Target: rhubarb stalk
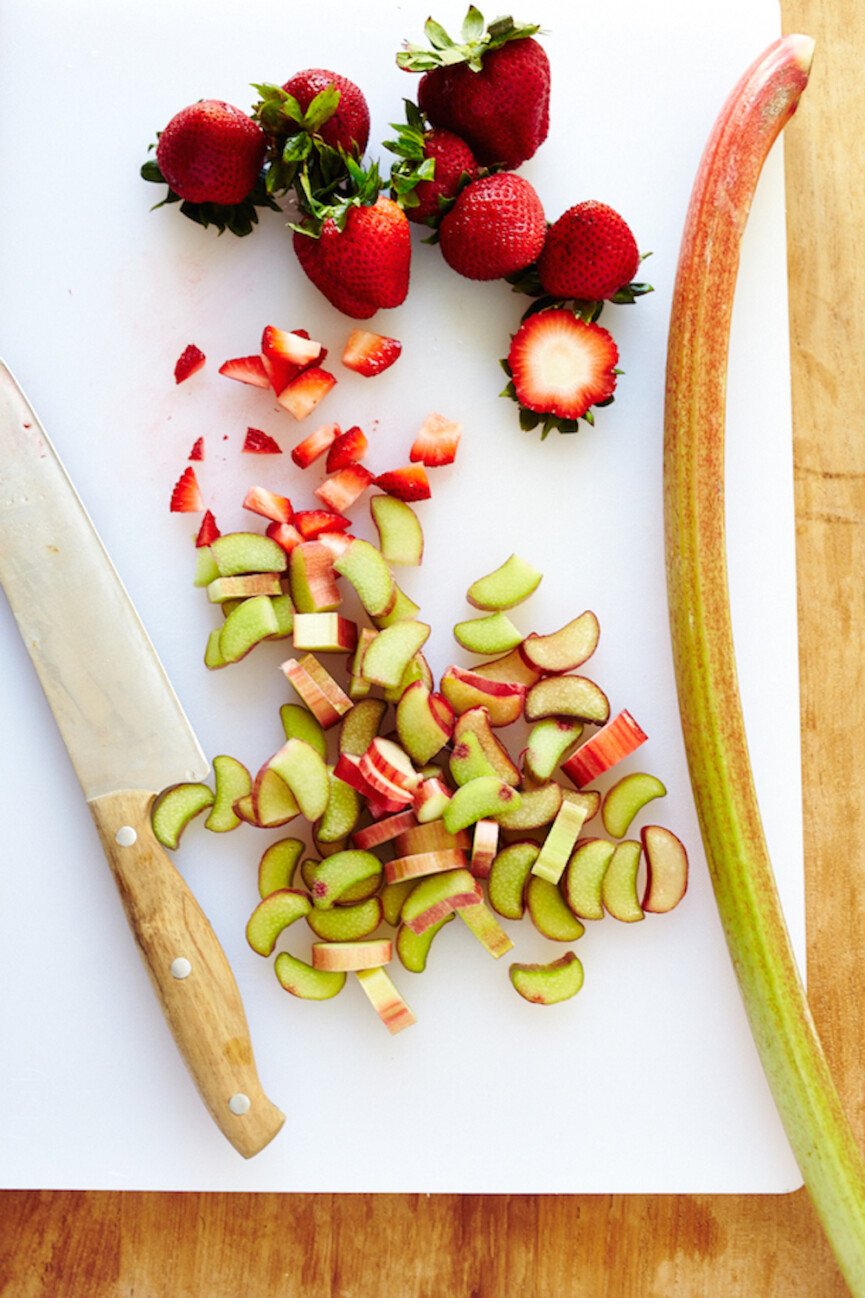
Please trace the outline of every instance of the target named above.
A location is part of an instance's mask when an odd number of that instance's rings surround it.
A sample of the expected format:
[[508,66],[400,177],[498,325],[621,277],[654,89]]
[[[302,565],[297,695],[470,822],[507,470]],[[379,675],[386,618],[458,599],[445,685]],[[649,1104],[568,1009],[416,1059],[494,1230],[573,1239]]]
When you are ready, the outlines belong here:
[[730,322],[741,238],[763,162],[807,85],[814,44],[809,37],[794,34],[774,42],[745,73],[722,109],[708,141],[695,182],[684,231],[671,314],[667,371],[664,462],[666,555],[673,651],[684,737],[694,794],[716,899],[755,1041],[794,1154],[844,1277],[854,1294],[865,1295],[865,1165],[844,1113],[799,978],[769,859],[750,765],[737,680],[726,569],[723,490],[726,381]]

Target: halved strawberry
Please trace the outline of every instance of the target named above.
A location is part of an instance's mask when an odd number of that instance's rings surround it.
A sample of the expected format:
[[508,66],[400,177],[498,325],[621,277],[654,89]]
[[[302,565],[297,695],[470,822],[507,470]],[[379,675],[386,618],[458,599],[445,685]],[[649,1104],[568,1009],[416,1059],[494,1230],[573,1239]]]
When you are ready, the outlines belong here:
[[218,372],[223,376],[261,388],[266,388],[270,386],[270,380],[262,362],[261,356],[257,354],[244,357],[229,359],[221,365]]
[[610,401],[616,388],[618,348],[608,331],[594,323],[587,323],[567,309],[555,308],[537,312],[526,319],[513,337],[508,359],[514,394],[520,405],[530,411],[568,421],[575,421],[586,416],[592,406]]
[[318,360],[322,351],[322,345],[309,337],[305,331],[289,332],[268,324],[263,331],[261,343],[262,356],[272,361],[284,361],[302,368]]
[[208,509],[204,515],[196,540],[196,547],[201,548],[208,546],[221,535],[220,530],[217,525],[213,513]]
[[352,331],[346,343],[342,358],[343,365],[352,370],[367,377],[374,376],[388,368],[397,360],[402,350],[401,342],[393,338],[379,335],[370,331],[357,329]]
[[297,511],[294,517],[294,523],[304,540],[314,540],[323,532],[338,532],[345,531],[350,525],[350,520],[336,513],[321,509]]
[[407,502],[419,501],[430,498],[431,493],[427,476],[424,466],[415,464],[384,473],[374,479],[375,484],[387,493]]
[[330,447],[340,434],[340,429],[338,424],[333,423],[322,426],[310,434],[291,451],[291,458],[300,468],[305,469]]
[[294,524],[273,521],[266,527],[266,535],[277,542],[288,554],[304,539]]
[[243,508],[276,522],[285,523],[291,523],[294,517],[294,512],[290,502],[286,497],[279,495],[259,486],[254,486],[248,491],[243,502]]
[[314,366],[305,370],[288,384],[277,396],[278,402],[298,420],[305,418],[318,404],[337,382],[336,378],[325,370]]
[[315,494],[326,506],[339,513],[351,507],[373,480],[373,474],[360,464],[352,464],[329,477],[316,489]]
[[361,460],[368,448],[368,441],[362,429],[357,426],[353,426],[344,433],[338,435],[329,450],[325,468],[328,474],[341,470]]
[[242,449],[243,453],[260,454],[282,454],[281,449],[276,441],[264,431],[253,427],[248,427]]
[[461,433],[461,424],[449,420],[438,413],[431,413],[424,421],[410,450],[410,461],[419,462],[428,467],[437,467],[453,463],[455,458]]
[[204,502],[196,476],[193,468],[190,466],[185,469],[173,488],[170,503],[170,512],[200,512],[204,510]]
[[188,457],[189,461],[204,461],[204,438],[199,436],[194,443],[191,449]]
[[184,350],[176,362],[174,370],[175,383],[180,384],[204,366],[206,359],[205,354],[194,344],[189,344]]

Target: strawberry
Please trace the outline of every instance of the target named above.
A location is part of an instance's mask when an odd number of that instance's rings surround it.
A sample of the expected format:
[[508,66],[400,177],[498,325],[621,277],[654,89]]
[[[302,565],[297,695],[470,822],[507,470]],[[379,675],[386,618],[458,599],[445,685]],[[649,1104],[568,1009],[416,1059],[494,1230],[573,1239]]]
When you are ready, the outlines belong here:
[[196,547],[201,548],[208,546],[221,535],[220,530],[217,525],[213,513],[208,509],[204,515],[196,540]]
[[277,542],[288,554],[304,539],[292,523],[270,522],[266,530],[266,535]]
[[411,465],[379,475],[374,480],[375,485],[385,492],[409,503],[430,498],[431,493],[425,469],[422,465]]
[[339,532],[347,530],[350,525],[350,520],[337,513],[321,509],[297,511],[294,518],[294,524],[304,540],[314,540],[321,534],[327,532]]
[[156,161],[162,176],[174,193],[190,203],[231,206],[242,203],[254,188],[264,160],[266,141],[261,127],[238,108],[219,100],[202,100],[182,110],[173,117],[160,135],[156,148]]
[[219,367],[219,373],[223,376],[262,388],[270,387],[270,381],[263,365],[261,356],[257,354],[250,356],[227,360]]
[[391,191],[394,198],[404,209],[410,221],[436,226],[445,208],[450,205],[464,183],[477,178],[479,171],[478,162],[468,144],[459,136],[448,130],[437,128],[429,129],[423,115],[414,103],[406,99],[406,124],[393,124],[398,133],[396,140],[385,142],[385,146],[401,159],[391,167]]
[[305,438],[291,451],[291,458],[301,469],[306,469],[322,454],[328,450],[340,433],[339,424],[333,424],[323,425]]
[[316,96],[332,87],[339,93],[334,110],[318,127],[318,134],[332,149],[363,155],[369,138],[370,116],[366,99],[359,87],[345,76],[318,67],[295,73],[283,86],[284,91],[295,98],[304,114]]
[[400,68],[423,73],[418,90],[418,104],[434,127],[447,129],[467,142],[480,164],[515,168],[532,156],[549,134],[550,67],[545,51],[532,37],[540,29],[535,25],[517,25],[512,18],[499,18],[485,30],[481,14],[472,6],[463,25],[460,43],[454,42],[439,24],[430,18],[424,27],[432,49],[410,44],[396,56]]
[[357,426],[353,426],[336,438],[329,450],[326,462],[326,473],[330,474],[356,463],[361,459],[368,449],[368,441],[362,429]]
[[335,512],[340,513],[352,506],[373,480],[373,475],[361,464],[352,464],[329,477],[314,492],[323,504]]
[[362,330],[354,330],[348,337],[342,357],[342,362],[344,366],[366,377],[375,376],[390,367],[401,356],[402,344],[397,339]]
[[329,372],[318,367],[311,367],[304,370],[278,394],[277,401],[298,420],[305,418],[318,404],[337,382],[336,378]]
[[260,486],[253,486],[247,493],[243,502],[243,508],[278,523],[290,524],[294,517],[294,512],[289,499],[285,497],[272,492]]
[[323,350],[322,345],[309,337],[305,331],[289,332],[268,324],[263,331],[261,343],[261,352],[263,357],[273,362],[280,360],[297,367],[303,368],[319,360]]
[[202,512],[204,508],[204,502],[193,467],[189,466],[183,472],[173,488],[170,503],[170,512]]
[[549,229],[538,263],[538,272],[542,288],[553,298],[599,301],[613,297],[634,279],[640,264],[638,247],[630,228],[615,210],[600,202],[586,201],[569,208]]
[[513,337],[506,365],[512,381],[503,394],[514,397],[529,416],[521,423],[528,429],[543,421],[537,416],[547,416],[543,432],[544,436],[554,427],[573,432],[580,417],[592,423],[591,406],[606,404],[613,398],[617,377],[618,348],[608,331],[596,324],[586,322],[567,309],[555,308],[536,312],[528,316]]
[[276,441],[264,431],[253,427],[248,427],[242,449],[243,453],[256,454],[282,454],[281,449]]
[[438,467],[452,463],[455,458],[461,433],[461,425],[451,421],[436,413],[431,413],[424,421],[410,450],[410,461],[420,462],[427,467]]
[[174,369],[175,384],[180,384],[203,367],[206,360],[205,354],[194,344],[188,344],[176,362]]
[[440,246],[445,261],[461,275],[474,280],[493,280],[513,274],[534,262],[543,247],[546,225],[542,205],[533,187],[523,178],[512,173],[498,173],[474,181],[461,191],[453,207],[443,218],[439,230]]
[[189,461],[204,461],[204,438],[199,436],[194,443],[188,456]]

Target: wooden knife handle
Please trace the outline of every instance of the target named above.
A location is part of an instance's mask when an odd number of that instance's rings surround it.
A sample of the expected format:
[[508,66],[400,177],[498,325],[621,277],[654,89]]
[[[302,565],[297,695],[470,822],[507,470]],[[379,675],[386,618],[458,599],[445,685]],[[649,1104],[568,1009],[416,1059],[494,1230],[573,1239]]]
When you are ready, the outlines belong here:
[[234,1147],[248,1159],[272,1141],[286,1120],[283,1113],[268,1100],[258,1079],[244,1006],[228,961],[206,916],[153,834],[149,814],[154,795],[143,791],[125,791],[93,799],[89,804],[133,932],[178,1047],[215,1122]]

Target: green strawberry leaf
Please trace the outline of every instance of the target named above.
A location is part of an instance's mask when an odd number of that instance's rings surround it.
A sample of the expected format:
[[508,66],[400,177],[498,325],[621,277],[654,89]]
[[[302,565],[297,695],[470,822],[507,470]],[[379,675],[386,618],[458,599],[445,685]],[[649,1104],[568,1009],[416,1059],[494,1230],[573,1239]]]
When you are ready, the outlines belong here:
[[335,84],[330,84],[313,98],[302,120],[303,126],[309,131],[315,132],[335,114],[341,99],[341,93]]
[[484,33],[484,17],[474,5],[470,5],[461,30],[461,39],[465,45],[480,40]]
[[424,26],[424,32],[433,48],[437,50],[444,50],[454,48],[454,42],[442,26],[437,21],[430,17],[427,20]]

